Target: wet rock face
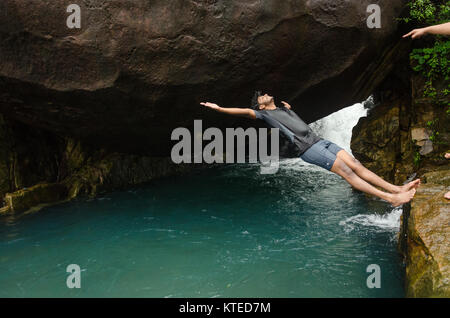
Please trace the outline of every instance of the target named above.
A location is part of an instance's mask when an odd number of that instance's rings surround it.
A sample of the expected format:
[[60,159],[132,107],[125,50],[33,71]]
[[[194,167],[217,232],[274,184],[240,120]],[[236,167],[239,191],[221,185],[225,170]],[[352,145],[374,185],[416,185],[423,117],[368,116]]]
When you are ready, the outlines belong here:
[[378,106],[372,111],[368,117],[361,118],[357,125],[353,128],[351,146],[353,154],[358,160],[370,170],[375,172],[387,180],[395,180],[396,156],[400,151],[400,105],[387,103]]
[[298,0],[232,1],[210,0],[153,0],[78,1],[81,8],[81,29],[66,28],[67,6],[75,1],[57,0],[28,1],[2,0],[0,4],[0,112],[26,124],[84,140],[119,151],[157,155],[168,154],[170,134],[175,127],[192,125],[194,119],[203,118],[207,124],[221,127],[248,123],[202,109],[197,103],[207,100],[219,103],[226,107],[247,107],[254,89],[261,89],[290,102],[298,113],[309,122],[366,98],[383,79],[396,59],[388,59],[389,63],[380,63],[384,54],[397,40],[395,20],[406,1],[394,0],[377,1],[382,9],[382,29],[368,29],[366,23],[369,0],[326,0],[314,1]]

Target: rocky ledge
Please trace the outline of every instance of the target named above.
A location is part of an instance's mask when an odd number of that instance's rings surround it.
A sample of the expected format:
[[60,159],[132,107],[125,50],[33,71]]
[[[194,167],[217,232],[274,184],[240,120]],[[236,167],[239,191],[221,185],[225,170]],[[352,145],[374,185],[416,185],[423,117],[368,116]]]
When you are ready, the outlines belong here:
[[425,183],[420,187],[412,204],[404,209],[400,234],[400,250],[404,257],[406,265],[406,297],[450,297],[450,202],[443,197],[450,186],[450,170],[440,170],[423,175],[422,178]]
[[90,147],[79,141],[66,137],[50,136],[43,131],[27,127],[10,120],[5,120],[0,114],[0,200],[0,214],[21,212],[48,204],[68,200],[80,196],[94,196],[98,194],[149,182],[159,178],[175,174],[180,175],[188,171],[192,170],[192,166],[174,164],[169,157],[153,157],[106,151],[102,148]]

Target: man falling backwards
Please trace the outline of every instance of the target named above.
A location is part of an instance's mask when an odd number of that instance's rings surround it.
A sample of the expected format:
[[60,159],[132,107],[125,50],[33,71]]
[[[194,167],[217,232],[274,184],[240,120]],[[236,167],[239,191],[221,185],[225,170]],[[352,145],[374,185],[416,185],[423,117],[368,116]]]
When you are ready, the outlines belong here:
[[[351,185],[356,189],[389,202],[392,206],[396,207],[406,203],[412,200],[421,181],[418,179],[402,186],[397,186],[387,182],[377,175],[369,170],[351,155],[343,149],[337,145],[316,135],[308,125],[292,110],[290,105],[283,101],[283,107],[277,107],[273,96],[256,92],[252,102],[252,108],[224,108],[209,102],[203,102],[200,104],[219,112],[235,116],[244,117],[256,120],[262,120],[271,127],[275,128],[279,128],[282,133],[297,149],[300,158],[307,162],[321,167],[342,177]],[[380,187],[386,191],[380,190],[374,186]]]

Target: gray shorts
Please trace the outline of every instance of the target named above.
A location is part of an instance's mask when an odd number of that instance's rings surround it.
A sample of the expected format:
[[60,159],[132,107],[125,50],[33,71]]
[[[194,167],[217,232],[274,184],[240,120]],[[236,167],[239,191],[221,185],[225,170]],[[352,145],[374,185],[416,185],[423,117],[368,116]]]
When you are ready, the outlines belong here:
[[337,153],[344,149],[333,143],[327,140],[323,139],[316,143],[300,156],[301,159],[307,162],[321,167],[327,170],[331,170],[337,158]]

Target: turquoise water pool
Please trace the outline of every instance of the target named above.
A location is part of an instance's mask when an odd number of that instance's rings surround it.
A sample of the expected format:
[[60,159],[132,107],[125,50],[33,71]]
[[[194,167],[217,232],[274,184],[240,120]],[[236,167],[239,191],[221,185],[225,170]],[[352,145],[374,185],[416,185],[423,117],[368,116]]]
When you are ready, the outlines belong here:
[[[0,297],[404,297],[402,266],[396,248],[399,210],[392,211],[386,203],[371,199],[354,190],[339,177],[324,170],[307,165],[299,160],[283,161],[280,171],[274,175],[261,175],[257,165],[233,165],[197,170],[186,176],[166,178],[136,189],[108,194],[95,199],[82,199],[44,209],[38,212],[17,217],[0,217]],[[68,264],[78,264],[81,269],[81,289],[69,289],[66,285]],[[366,267],[375,263],[381,267],[381,289],[368,289]]]

